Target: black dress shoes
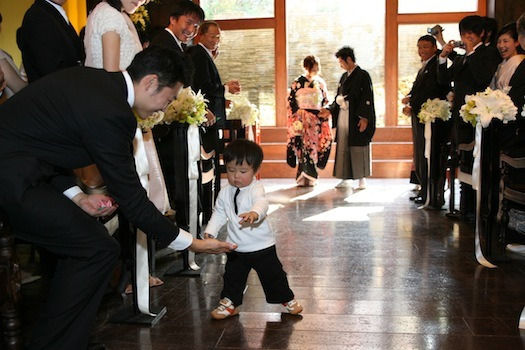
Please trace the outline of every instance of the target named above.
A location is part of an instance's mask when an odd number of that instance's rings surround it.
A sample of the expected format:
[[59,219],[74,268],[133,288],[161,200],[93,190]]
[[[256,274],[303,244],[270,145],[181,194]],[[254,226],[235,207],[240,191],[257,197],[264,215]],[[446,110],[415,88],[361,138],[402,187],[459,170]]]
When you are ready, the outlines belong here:
[[107,347],[102,343],[96,342],[92,342],[88,344],[87,350],[107,350]]
[[414,199],[414,202],[417,204],[424,204],[426,201],[427,200],[422,197],[416,197],[418,198]]

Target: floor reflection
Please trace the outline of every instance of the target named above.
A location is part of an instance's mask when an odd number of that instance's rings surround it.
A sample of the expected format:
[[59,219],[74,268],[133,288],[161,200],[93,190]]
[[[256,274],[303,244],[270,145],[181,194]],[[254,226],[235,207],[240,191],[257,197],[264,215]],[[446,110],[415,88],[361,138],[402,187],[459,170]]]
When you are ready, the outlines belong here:
[[[290,285],[305,308],[302,318],[282,314],[283,306],[267,304],[256,273],[251,274],[239,316],[221,321],[212,320],[209,313],[219,302],[225,261],[224,256],[197,255],[197,261],[202,270],[197,278],[162,276],[165,285],[151,289],[152,305],[167,306],[167,314],[153,327],[113,324],[108,321],[117,310],[130,304],[130,299],[108,294],[102,305],[93,335],[113,350],[162,349],[358,349],[437,349],[486,350],[523,349],[525,338],[517,328],[518,319],[525,302],[525,256],[509,253],[509,261],[491,270],[480,267],[474,257],[474,232],[472,224],[445,218],[445,211],[419,209],[410,199],[412,187],[406,179],[369,179],[367,190],[335,189],[338,180],[323,179],[313,188],[295,187],[293,180],[263,180],[271,205],[270,221],[276,233],[278,253],[288,275]],[[180,254],[162,251],[157,253],[157,270],[159,274],[181,262]],[[34,306],[40,301],[41,287],[35,282],[23,288],[27,305]],[[32,312],[26,311],[26,332],[30,332]]]

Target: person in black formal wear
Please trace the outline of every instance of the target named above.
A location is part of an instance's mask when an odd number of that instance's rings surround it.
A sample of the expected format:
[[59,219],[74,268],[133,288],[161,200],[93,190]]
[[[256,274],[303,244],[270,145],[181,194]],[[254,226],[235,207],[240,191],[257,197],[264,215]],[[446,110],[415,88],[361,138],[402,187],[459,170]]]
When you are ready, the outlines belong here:
[[[69,21],[66,13],[62,5],[68,0],[36,0],[26,12],[21,25],[17,32],[17,43],[22,55],[22,61],[27,77],[28,82],[32,83],[49,74],[67,68],[82,65],[85,59],[84,47],[77,33]],[[39,253],[41,273],[42,277],[49,277],[53,275],[56,265],[57,259],[54,255],[42,248],[37,248]]]
[[[415,199],[416,203],[421,204],[426,202],[429,181],[427,161],[425,157],[425,140],[424,133],[425,125],[419,121],[418,115],[421,109],[422,104],[429,99],[438,98],[444,100],[450,89],[449,83],[440,84],[437,79],[437,55],[439,51],[437,48],[436,39],[430,35],[424,35],[418,39],[417,46],[422,65],[419,70],[410,92],[402,101],[406,105],[402,112],[411,118],[413,141],[414,162],[416,175],[421,187],[418,195]],[[436,152],[432,154],[431,175],[432,182],[430,194],[430,205],[436,208],[440,208],[444,203],[444,178],[445,166],[442,158],[447,156],[446,152],[441,151],[442,146],[448,141],[449,131],[447,127],[449,123],[437,119],[432,125],[432,140],[435,145],[434,149]]]
[[[188,249],[198,252],[219,253],[235,249],[233,245],[215,240],[198,240],[177,227],[157,210],[154,204],[149,201],[136,172],[131,148],[138,122],[132,109],[143,119],[167,106],[177,95],[183,84],[187,84],[190,75],[187,59],[173,51],[160,48],[148,48],[136,56],[126,72],[107,72],[101,69],[78,67],[63,70],[41,79],[16,94],[0,107],[0,205],[7,213],[16,237],[43,247],[57,255],[59,259],[46,304],[32,337],[29,349],[86,349],[98,307],[119,254],[118,244],[96,218],[109,215],[118,207],[129,221],[154,239],[158,247],[169,247],[176,250]],[[71,170],[93,163],[97,165],[112,197],[97,194],[87,195],[78,188]]]
[[3,71],[2,71],[0,67],[0,97],[1,97],[5,89],[7,84],[5,78]]
[[168,24],[164,31],[160,31],[151,41],[151,45],[161,46],[175,50],[179,52],[184,52],[186,47],[191,40],[197,35],[199,27],[205,16],[204,12],[198,4],[188,0],[178,0],[175,3],[170,15]]
[[[491,46],[484,45],[483,40],[485,33],[485,20],[481,16],[473,15],[462,19],[459,24],[461,39],[465,46],[466,54],[456,56],[451,66],[447,69],[447,58],[454,49],[453,42],[446,43],[439,56],[438,79],[441,84],[454,82],[454,97],[452,109],[452,118],[451,155],[454,161],[458,163],[463,172],[471,172],[473,159],[471,154],[463,154],[458,161],[457,154],[457,145],[471,143],[474,139],[474,130],[470,123],[465,123],[459,114],[460,108],[465,102],[465,96],[486,90],[501,60],[498,50]],[[475,214],[475,198],[474,191],[470,185],[463,182],[461,182],[460,211],[465,218],[473,219]]]
[[336,56],[342,69],[345,70],[340,79],[335,100],[327,109],[322,108],[318,116],[327,117],[327,111],[332,115],[333,127],[337,129],[336,138],[337,144],[333,176],[342,180],[336,187],[341,188],[350,187],[353,179],[359,179],[357,189],[364,189],[366,185],[365,178],[371,175],[370,143],[375,132],[376,127],[375,123],[376,119],[374,102],[373,87],[369,73],[358,66],[353,48],[345,46],[337,51]]
[[[189,230],[190,224],[189,199],[188,162],[187,127],[179,123],[173,123],[169,126],[165,125],[158,125],[152,130],[167,188],[171,206],[176,212],[176,220],[179,226]],[[180,0],[175,3],[170,15],[167,27],[153,38],[150,45],[170,49],[180,53],[184,52],[189,41],[195,37],[199,27],[204,18],[204,12],[200,6],[188,0]],[[210,113],[208,117],[211,125],[214,121],[215,116]]]
[[[203,224],[207,222],[211,216],[214,202],[220,190],[219,155],[222,151],[219,147],[219,129],[224,129],[226,125],[226,105],[225,92],[238,93],[242,90],[239,81],[235,80],[229,81],[223,84],[214,60],[218,53],[219,48],[221,31],[219,25],[213,21],[204,21],[199,28],[200,41],[198,45],[188,47],[186,52],[192,61],[194,68],[194,72],[191,86],[195,92],[200,91],[208,101],[208,108],[216,116],[216,123],[205,128],[201,135],[201,144],[205,153],[212,156],[201,161],[203,175],[201,200],[203,213]],[[205,178],[208,173],[213,174],[213,180],[208,179],[212,176]]]
[[22,59],[29,83],[31,83],[42,77],[65,68],[71,67],[83,64],[85,56],[82,43],[77,33],[69,21],[65,11],[62,6],[67,0],[36,0],[32,6],[28,9],[24,16],[22,24],[17,33],[17,43],[22,55]]
[[518,40],[518,34],[515,22],[511,22],[502,27],[497,36],[497,47],[503,60],[498,67],[496,72],[490,85],[491,89],[500,89],[504,91],[508,91],[509,96],[518,110],[516,120],[502,125],[499,135],[499,143],[502,151],[511,154],[523,154],[523,137],[518,137],[517,132],[523,128],[525,119],[521,114],[522,109],[525,102],[525,56]]
[[498,35],[498,27],[496,19],[491,17],[485,16],[484,18],[483,16],[484,22],[484,30],[485,32],[483,37],[483,41],[486,46],[489,46],[496,47],[496,43]]
[[220,75],[214,61],[218,53],[221,35],[221,30],[216,21],[204,21],[199,28],[200,41],[198,45],[189,47],[186,51],[190,58],[194,66],[194,71],[192,84],[192,88],[196,91],[200,90],[205,96],[208,101],[208,108],[214,113],[217,118],[216,124],[220,127],[224,127],[226,116],[226,101],[224,95],[226,91],[235,94],[241,91],[240,83],[236,80],[232,80],[222,84]]

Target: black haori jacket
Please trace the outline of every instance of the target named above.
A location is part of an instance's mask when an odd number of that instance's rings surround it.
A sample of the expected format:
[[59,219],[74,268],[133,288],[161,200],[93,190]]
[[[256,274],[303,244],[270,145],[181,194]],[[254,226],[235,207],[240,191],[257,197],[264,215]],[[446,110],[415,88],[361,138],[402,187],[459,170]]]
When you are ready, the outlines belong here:
[[[357,66],[348,78],[345,72],[340,79],[337,91],[337,95],[344,96],[349,105],[349,134],[347,142],[351,146],[365,146],[370,143],[375,132],[376,126],[376,120],[372,82],[369,73]],[[333,127],[337,127],[337,121],[339,116],[340,108],[338,104],[334,101],[329,108],[331,112],[333,120]],[[368,125],[364,132],[360,132],[357,126],[360,117],[368,119]]]

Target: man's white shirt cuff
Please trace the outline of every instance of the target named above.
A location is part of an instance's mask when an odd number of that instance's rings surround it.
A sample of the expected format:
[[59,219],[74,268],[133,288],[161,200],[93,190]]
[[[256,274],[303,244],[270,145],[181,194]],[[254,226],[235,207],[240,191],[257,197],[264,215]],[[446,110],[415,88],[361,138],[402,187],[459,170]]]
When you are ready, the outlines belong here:
[[168,248],[179,251],[187,249],[192,243],[193,241],[193,236],[185,230],[179,229],[179,233],[176,239],[169,244]]
[[70,188],[63,192],[63,196],[64,195],[71,200],[77,195],[80,193],[83,193],[82,189],[78,186],[74,186]]

